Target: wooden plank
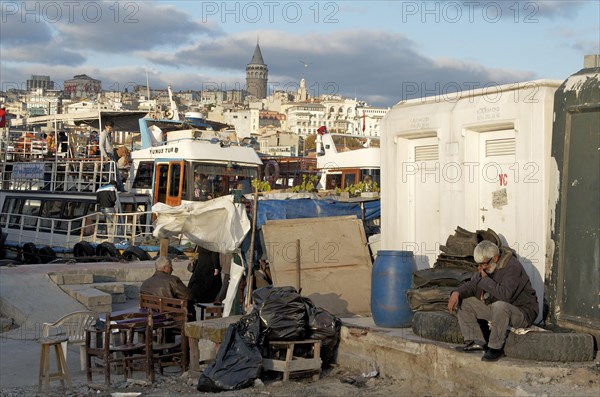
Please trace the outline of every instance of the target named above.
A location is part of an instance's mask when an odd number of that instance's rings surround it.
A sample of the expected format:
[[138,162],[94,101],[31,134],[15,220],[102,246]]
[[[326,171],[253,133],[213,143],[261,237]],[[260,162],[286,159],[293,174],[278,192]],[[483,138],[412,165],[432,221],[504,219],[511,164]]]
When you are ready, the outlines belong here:
[[314,304],[323,308],[338,316],[370,314],[370,296],[372,263],[362,222],[354,216],[345,216],[341,217],[331,217],[268,221],[262,228],[274,286],[294,286],[297,282],[297,241],[300,241],[300,253],[302,288],[302,295],[311,299]]
[[160,241],[160,256],[168,256],[169,239],[167,238],[161,238]]
[[269,370],[283,372],[287,369],[290,372],[313,370],[320,370],[321,366],[321,362],[320,358],[310,358],[310,359],[298,357],[294,357],[288,364],[285,360],[279,360],[273,359],[263,358],[263,369]]

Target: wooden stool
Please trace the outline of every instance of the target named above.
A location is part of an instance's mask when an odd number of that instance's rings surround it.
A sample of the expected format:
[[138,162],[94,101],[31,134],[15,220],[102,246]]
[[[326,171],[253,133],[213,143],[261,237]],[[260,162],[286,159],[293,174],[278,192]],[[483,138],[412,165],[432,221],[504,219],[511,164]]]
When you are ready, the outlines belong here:
[[[54,380],[60,380],[64,391],[65,386],[64,382],[66,379],[69,390],[72,390],[72,385],[61,343],[65,342],[69,339],[66,337],[52,338],[48,337],[39,339],[41,346],[41,352],[39,373],[38,380],[38,393],[41,393],[42,381],[45,383],[45,393],[48,394],[49,390],[49,381]],[[54,345],[56,358],[57,372],[55,373],[50,373],[50,347]]]
[[[286,349],[285,361],[275,358],[263,358],[263,369],[283,372],[283,381],[288,381],[290,373],[304,371],[318,372],[313,377],[314,382],[319,380],[321,369],[320,349],[321,345],[321,340],[308,339],[297,341],[268,341],[269,348],[276,350]],[[308,358],[293,356],[294,346],[300,344],[312,344],[312,358]]]
[[218,318],[222,317],[223,311],[223,305],[216,305],[213,303],[196,303],[196,306],[200,308],[200,321],[205,320],[207,316],[210,318]]

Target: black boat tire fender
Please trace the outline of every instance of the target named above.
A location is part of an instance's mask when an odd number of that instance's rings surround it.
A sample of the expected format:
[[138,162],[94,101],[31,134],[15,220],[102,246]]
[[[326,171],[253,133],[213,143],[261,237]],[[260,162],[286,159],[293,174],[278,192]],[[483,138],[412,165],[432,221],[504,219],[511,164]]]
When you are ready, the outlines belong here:
[[35,244],[33,243],[25,243],[22,247],[22,251],[23,261],[27,264],[36,264],[40,263],[40,259],[38,255],[38,250]]
[[102,243],[96,246],[96,252],[95,252],[97,256],[106,256],[116,258],[120,258],[121,256],[120,252],[119,251],[113,243],[107,242],[102,242]]
[[135,246],[129,246],[123,253],[123,258],[129,261],[143,261],[150,260],[151,258],[149,254],[145,251],[139,247]]
[[73,255],[76,257],[88,257],[95,256],[96,251],[94,247],[91,243],[85,241],[81,241],[76,244],[75,245],[73,249]]
[[41,262],[42,263],[49,263],[56,259],[57,257],[56,253],[51,246],[44,246],[38,250],[38,255]]
[[[185,253],[178,248],[174,246],[169,246],[168,249],[168,254],[167,256],[171,259],[173,259],[181,255],[185,255]],[[155,260],[160,257],[160,252],[156,252],[158,253],[150,259]]]

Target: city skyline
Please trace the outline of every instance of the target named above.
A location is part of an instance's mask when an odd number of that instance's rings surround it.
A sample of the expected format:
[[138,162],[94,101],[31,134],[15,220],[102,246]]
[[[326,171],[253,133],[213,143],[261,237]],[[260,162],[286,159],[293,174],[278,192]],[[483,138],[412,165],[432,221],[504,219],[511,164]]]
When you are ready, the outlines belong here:
[[296,91],[301,78],[305,77],[310,95],[335,94],[363,100],[374,106],[392,106],[401,100],[430,95],[448,96],[451,92],[540,79],[562,80],[583,67],[583,55],[600,52],[600,1],[498,1],[460,2],[313,1],[256,2],[166,1],[149,2],[133,1],[64,1],[40,2],[2,1],[0,8],[0,89],[24,88],[31,75],[49,75],[59,89],[67,79],[81,73],[102,81],[103,90],[121,90],[135,84],[145,85],[147,71],[151,88],[163,89],[170,84],[174,90],[241,89],[245,87],[245,71],[258,41],[269,72],[268,90]]

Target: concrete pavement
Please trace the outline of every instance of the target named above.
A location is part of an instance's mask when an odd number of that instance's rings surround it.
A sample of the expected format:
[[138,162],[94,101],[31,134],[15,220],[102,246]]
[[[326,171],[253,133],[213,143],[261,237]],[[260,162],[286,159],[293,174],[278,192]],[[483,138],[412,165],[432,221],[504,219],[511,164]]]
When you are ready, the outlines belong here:
[[[377,370],[380,375],[412,384],[416,395],[443,395],[556,396],[561,395],[597,397],[600,393],[600,363],[597,357],[594,361],[582,363],[545,363],[504,358],[495,363],[481,363],[480,354],[454,352],[452,344],[428,340],[415,336],[410,328],[390,329],[375,326],[371,317],[344,319],[338,355],[338,364],[361,373]],[[58,265],[37,265],[0,268],[0,310],[23,324],[20,328],[0,334],[0,391],[7,388],[37,385],[40,350],[38,342],[42,323],[54,321],[68,313],[86,308],[57,285],[57,280],[64,288],[80,281],[139,283],[154,272],[153,261]],[[79,351],[77,345],[68,348],[68,366],[75,385],[86,384],[85,372],[79,369]],[[175,273],[186,281],[191,274],[186,269],[187,261],[174,261]],[[136,299],[130,299],[120,304],[113,306],[114,310],[138,304]]]

